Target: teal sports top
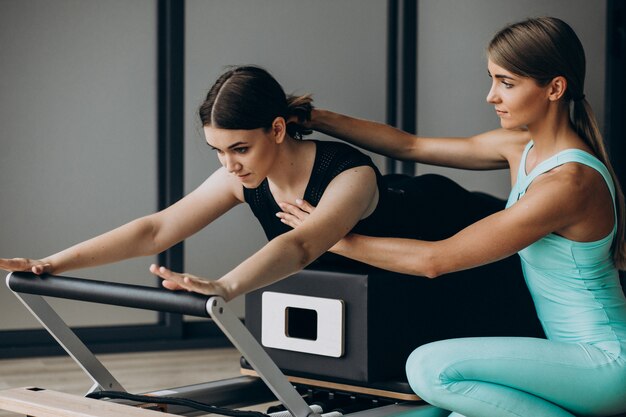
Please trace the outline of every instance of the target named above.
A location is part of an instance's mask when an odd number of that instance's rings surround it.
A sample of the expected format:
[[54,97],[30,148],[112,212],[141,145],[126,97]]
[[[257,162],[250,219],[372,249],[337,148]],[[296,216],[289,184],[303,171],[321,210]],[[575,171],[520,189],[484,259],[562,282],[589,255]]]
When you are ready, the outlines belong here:
[[592,344],[614,355],[621,354],[621,346],[626,347],[626,301],[612,257],[611,247],[617,231],[617,216],[615,206],[615,188],[610,174],[604,164],[589,153],[576,149],[564,150],[540,163],[528,175],[525,168],[527,155],[533,144],[532,140],[525,148],[520,164],[517,178],[507,202],[507,208],[516,203],[537,176],[565,163],[576,162],[593,168],[602,175],[610,191],[613,201],[615,221],[613,230],[602,239],[591,242],[573,241],[551,233],[518,252],[521,258],[524,275],[546,335],[551,340],[572,343],[585,343]]

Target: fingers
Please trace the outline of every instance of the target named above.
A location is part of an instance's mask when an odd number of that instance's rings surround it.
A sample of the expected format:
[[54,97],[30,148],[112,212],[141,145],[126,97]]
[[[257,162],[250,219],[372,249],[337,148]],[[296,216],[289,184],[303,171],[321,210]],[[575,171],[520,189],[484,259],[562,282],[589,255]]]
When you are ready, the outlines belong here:
[[40,264],[32,266],[31,270],[34,274],[39,275],[47,273],[51,273],[52,269],[52,265],[49,263],[42,263],[44,264]]
[[209,281],[190,274],[182,274],[174,272],[164,267],[153,264],[150,267],[150,272],[158,276],[163,279],[162,285],[167,289],[172,290],[183,290],[208,295],[219,295],[224,297],[224,292],[219,290],[213,281]]
[[296,203],[299,208],[303,211],[309,214],[313,212],[315,208],[314,206],[313,206],[305,200],[300,199],[296,199]]
[[281,222],[293,228],[299,227],[315,208],[315,207],[310,204],[306,201],[301,199],[296,199],[294,204],[282,202],[278,203],[282,211],[283,212],[276,213],[276,216],[281,219]]
[[293,228],[295,228],[302,224],[302,220],[301,220],[297,217],[291,214],[284,212],[275,213],[278,218],[280,218],[281,222]]
[[0,269],[12,272],[17,271],[30,271],[38,275],[45,273],[50,273],[52,270],[52,265],[49,263],[44,263],[40,261],[33,260],[26,258],[14,258],[10,259],[0,259]]

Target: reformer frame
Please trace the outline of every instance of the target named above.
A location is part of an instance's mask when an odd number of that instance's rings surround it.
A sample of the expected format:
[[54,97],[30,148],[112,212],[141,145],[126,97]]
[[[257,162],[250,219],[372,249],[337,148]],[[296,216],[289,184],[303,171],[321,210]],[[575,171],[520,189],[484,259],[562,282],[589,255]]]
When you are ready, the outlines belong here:
[[[6,284],[33,315],[93,381],[93,385],[87,393],[112,390],[126,392],[123,387],[67,325],[45,300],[44,296],[181,314],[212,319],[252,367],[258,376],[244,376],[146,393],[153,396],[168,395],[207,403],[218,406],[239,407],[264,403],[278,400],[293,417],[320,417],[309,406],[294,386],[289,381],[239,319],[228,307],[224,299],[218,296],[208,296],[187,292],[174,292],[159,288],[49,275],[40,276],[27,272],[14,272],[7,275]],[[431,415],[432,408],[416,402],[399,401],[392,404],[348,414],[354,417],[384,417],[412,411],[424,416]],[[169,405],[167,409],[168,414],[194,416],[207,413],[179,405]]]

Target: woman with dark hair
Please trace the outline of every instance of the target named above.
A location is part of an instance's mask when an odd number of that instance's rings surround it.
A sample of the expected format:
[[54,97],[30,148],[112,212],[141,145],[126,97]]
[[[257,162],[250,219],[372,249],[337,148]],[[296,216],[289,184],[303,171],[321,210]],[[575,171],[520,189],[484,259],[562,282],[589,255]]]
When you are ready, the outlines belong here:
[[[494,417],[501,416],[604,416],[626,412],[626,302],[617,271],[626,267],[626,244],[624,240],[624,199],[609,161],[592,112],[584,94],[585,60],[583,48],[573,29],[562,20],[551,17],[531,19],[506,27],[496,34],[488,48],[488,69],[492,84],[486,100],[495,107],[503,129],[463,139],[416,137],[387,126],[316,109],[308,126],[385,155],[438,165],[469,169],[510,168],[513,188],[505,209],[483,219],[444,240],[434,242],[349,235],[331,249],[338,254],[390,270],[432,277],[493,262],[517,252],[521,257],[524,274],[548,340],[529,338],[462,338],[431,343],[417,348],[407,360],[406,371],[413,390],[427,401],[458,416]],[[313,206],[304,201],[296,205],[284,204],[283,222],[294,227],[306,226],[308,213],[315,213]]]
[[[233,67],[218,78],[198,111],[207,142],[216,152],[222,166],[199,187],[176,203],[160,212],[135,220],[114,230],[40,260],[20,258],[0,260],[0,268],[12,271],[30,270],[37,274],[47,273],[56,274],[70,270],[114,262],[133,257],[157,254],[195,233],[238,204],[247,202],[261,223],[269,240],[265,246],[218,280],[208,281],[189,274],[177,273],[156,265],[150,267],[150,271],[164,279],[163,284],[168,289],[185,289],[207,294],[217,294],[228,300],[297,272],[318,258],[350,231],[377,236],[401,236],[434,239],[446,237],[467,224],[494,211],[497,203],[468,192],[444,177],[429,176],[403,181],[408,186],[401,190],[391,190],[369,157],[346,144],[297,139],[310,132],[295,123],[287,123],[291,119],[308,120],[312,109],[310,96],[286,96],[281,86],[267,71],[253,66]],[[306,225],[295,230],[283,224],[275,214],[281,210],[275,201],[305,199],[318,206]],[[435,196],[434,188],[444,197],[417,204],[417,191]],[[450,198],[462,203],[462,211],[446,203]],[[519,269],[513,262],[504,268]]]

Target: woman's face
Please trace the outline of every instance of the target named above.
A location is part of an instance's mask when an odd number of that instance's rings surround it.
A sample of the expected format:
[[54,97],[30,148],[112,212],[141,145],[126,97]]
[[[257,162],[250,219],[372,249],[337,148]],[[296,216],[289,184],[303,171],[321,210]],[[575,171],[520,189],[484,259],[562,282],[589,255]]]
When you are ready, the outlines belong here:
[[549,102],[549,92],[550,86],[542,87],[533,79],[516,75],[488,60],[488,73],[492,80],[491,88],[486,98],[487,102],[494,105],[497,114],[500,118],[502,127],[510,129],[528,126],[541,121],[546,114]]
[[214,128],[210,126],[205,126],[204,130],[207,143],[216,151],[219,160],[223,167],[227,169],[229,173],[237,177],[245,188],[257,188],[268,175],[273,164],[278,148],[278,143],[275,138],[274,131],[267,131],[261,128],[250,130],[238,130]]

